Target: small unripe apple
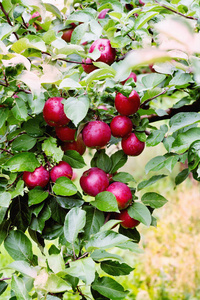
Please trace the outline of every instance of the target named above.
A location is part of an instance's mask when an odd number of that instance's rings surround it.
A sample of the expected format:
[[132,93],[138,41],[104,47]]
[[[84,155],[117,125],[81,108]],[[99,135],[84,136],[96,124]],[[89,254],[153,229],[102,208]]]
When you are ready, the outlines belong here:
[[128,77],[126,77],[128,78],[121,82],[123,85],[124,85],[127,80],[131,78],[133,78],[134,81],[137,82],[137,77],[135,73],[133,72],[132,71]]
[[134,89],[129,96],[130,97],[125,97],[123,94],[119,93],[118,92],[115,98],[115,106],[118,112],[122,115],[128,116],[133,114],[137,112],[140,106],[140,98],[138,94]]
[[68,124],[70,120],[71,119],[68,119],[64,111],[64,106],[62,103],[63,98],[59,97],[51,97],[53,98],[49,98],[45,103],[43,110],[43,115],[45,120],[48,125],[53,126],[63,126]]
[[112,49],[111,44],[109,39],[97,39],[97,40],[93,42],[89,50],[89,53],[91,53],[96,49],[98,49],[99,50],[101,54],[97,61],[100,61],[110,65],[114,62],[116,54],[116,52],[115,48],[113,48]]
[[98,18],[99,19],[104,19],[107,13],[110,9],[104,9],[99,13]]
[[99,193],[105,191],[109,184],[109,181],[107,175],[102,169],[95,167],[94,167],[84,172],[80,179],[80,183],[81,187],[85,193],[91,196],[95,196],[94,197]]
[[94,121],[91,121],[88,123],[86,125],[83,129],[82,133],[83,139],[84,142],[87,147],[95,148],[96,147],[100,148],[105,146],[109,141],[111,137],[111,130],[108,124],[102,121],[98,120]]
[[145,145],[145,142],[140,141],[134,133],[132,133],[126,137],[123,138],[121,143],[124,153],[130,156],[137,156],[141,154],[144,149]]
[[114,117],[110,124],[111,132],[114,137],[124,137],[131,133],[133,126],[132,122],[129,117],[119,115],[121,116],[118,116]]
[[109,187],[105,190],[113,193],[116,198],[118,205],[119,210],[120,210],[124,209],[128,207],[132,201],[132,194],[130,189],[125,183],[119,182],[114,182],[109,185]]
[[39,186],[43,188],[48,184],[50,177],[49,172],[42,166],[41,166],[37,168],[32,172],[25,171],[23,174],[23,179],[25,183],[28,187],[29,189],[33,189],[34,187]]
[[84,143],[82,138],[82,134],[80,133],[77,138],[78,139],[72,142],[65,142],[61,147],[64,152],[68,150],[73,150],[77,151],[80,155],[83,155],[86,149],[86,147],[85,143]]
[[57,137],[62,141],[74,141],[75,139],[75,137],[76,129],[71,128],[67,126],[62,126],[64,127],[56,127],[55,129]]
[[136,220],[129,215],[127,209],[123,210],[119,213],[116,214],[116,219],[123,221],[120,223],[122,227],[127,228],[133,228],[139,225],[141,223],[137,220]]
[[63,176],[68,178],[71,179],[73,174],[73,171],[71,167],[68,163],[64,161],[60,161],[57,165],[52,168],[50,172],[50,177],[53,182],[55,182],[58,178]]
[[85,58],[87,59],[83,59],[82,62],[82,66],[84,71],[88,74],[95,70],[96,69],[98,68],[92,64],[86,64],[88,63],[92,63],[92,60],[89,58]]

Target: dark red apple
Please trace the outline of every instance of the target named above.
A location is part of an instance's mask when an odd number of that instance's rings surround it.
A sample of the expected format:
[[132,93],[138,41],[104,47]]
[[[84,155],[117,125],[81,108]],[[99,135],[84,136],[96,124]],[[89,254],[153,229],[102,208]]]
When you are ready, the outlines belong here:
[[96,69],[98,68],[93,65],[94,64],[89,64],[87,63],[92,63],[92,60],[90,58],[86,58],[86,61],[84,58],[82,61],[82,66],[84,71],[88,74],[95,70]]
[[110,9],[104,9],[99,13],[98,18],[99,19],[104,19],[107,13]]
[[133,9],[133,5],[131,4],[125,4],[126,9],[129,11]]
[[141,154],[144,149],[145,145],[145,142],[140,141],[134,133],[132,133],[126,137],[123,138],[121,143],[124,153],[130,156],[137,156]]
[[48,125],[53,126],[63,126],[68,124],[70,120],[71,119],[68,119],[64,111],[64,105],[60,102],[64,99],[60,97],[51,97],[53,98],[49,98],[45,103],[43,110],[43,115],[45,120]]
[[116,214],[116,219],[123,221],[119,224],[125,228],[133,228],[139,225],[141,223],[137,220],[136,220],[129,215],[127,209],[123,210],[120,213]]
[[99,193],[105,191],[109,184],[109,181],[107,175],[102,169],[95,167],[94,167],[84,172],[80,179],[80,183],[81,187],[85,193],[91,196],[95,196],[94,197]]
[[62,35],[61,38],[67,42],[69,43],[71,41],[71,37],[74,29],[72,28],[64,30]]
[[125,116],[123,116],[119,115],[119,116],[114,117],[110,124],[111,132],[114,137],[124,137],[130,133],[131,133],[133,126],[132,122],[129,117]]
[[100,57],[96,60],[99,61],[100,61],[110,65],[114,62],[116,54],[116,52],[115,48],[113,48],[112,49],[111,44],[109,39],[97,39],[97,40],[93,42],[89,50],[89,53],[91,53],[96,49],[98,49],[101,53]]
[[116,198],[118,205],[119,210],[120,210],[124,209],[128,207],[132,201],[132,194],[130,189],[125,183],[119,182],[114,182],[109,185],[109,187],[105,190],[111,192]]
[[131,78],[133,78],[134,81],[137,82],[137,77],[135,73],[133,72],[131,72],[129,76],[128,76],[126,80],[122,81],[121,83],[124,85],[127,80]]
[[63,176],[68,178],[71,179],[73,175],[73,171],[71,167],[68,163],[64,161],[60,161],[57,165],[52,168],[50,172],[50,177],[53,182],[55,182],[58,178]]
[[67,126],[62,126],[64,127],[56,127],[55,129],[57,137],[62,141],[74,141],[75,139],[75,137],[76,129],[71,128]]
[[83,139],[84,142],[87,147],[95,148],[96,147],[100,148],[105,146],[109,141],[111,137],[111,130],[108,124],[102,121],[98,120],[94,121],[91,121],[88,123],[86,125],[83,129],[82,133]]
[[128,116],[133,114],[137,112],[140,106],[140,98],[138,94],[134,89],[129,96],[130,97],[125,97],[123,94],[119,93],[118,92],[115,98],[115,106],[118,112],[122,115]]
[[33,189],[34,187],[39,186],[43,188],[46,186],[49,181],[50,177],[49,172],[42,166],[41,166],[37,168],[32,172],[25,171],[23,174],[23,179],[25,183],[28,187],[29,189]]
[[80,155],[83,155],[86,149],[86,145],[84,143],[82,138],[82,134],[80,133],[77,138],[78,139],[72,142],[65,142],[61,147],[64,152],[68,150],[73,150],[77,151]]

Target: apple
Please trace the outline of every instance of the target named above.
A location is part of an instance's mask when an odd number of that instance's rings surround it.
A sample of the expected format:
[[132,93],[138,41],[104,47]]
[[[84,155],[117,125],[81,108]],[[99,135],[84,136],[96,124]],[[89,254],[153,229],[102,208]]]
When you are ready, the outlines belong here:
[[92,63],[92,60],[89,58],[85,58],[87,59],[83,59],[82,62],[82,66],[84,71],[88,74],[95,70],[96,69],[98,68],[96,67],[92,64],[86,64],[88,63]]
[[106,190],[107,191],[111,192],[116,198],[118,205],[119,210],[125,209],[126,208],[131,204],[132,200],[132,194],[130,189],[125,183],[119,182],[114,182],[110,184]]
[[125,97],[123,94],[119,93],[118,92],[115,98],[115,106],[118,112],[122,115],[128,116],[133,114],[137,112],[140,106],[140,98],[138,94],[134,89],[130,94],[129,97]]
[[100,148],[105,146],[109,141],[111,137],[111,130],[108,124],[104,122],[99,120],[94,120],[96,121],[91,121],[84,126],[82,133],[83,141],[87,147],[95,148],[96,147]]
[[71,37],[74,29],[73,28],[69,28],[69,29],[64,30],[62,35],[61,38],[67,42],[69,43],[71,41]]
[[65,142],[61,147],[64,152],[68,150],[73,150],[77,151],[80,155],[83,155],[86,149],[86,145],[84,143],[82,138],[82,134],[80,133],[77,138],[77,140],[70,142]]
[[37,168],[32,172],[24,171],[23,175],[23,179],[25,183],[28,187],[30,189],[32,189],[36,187],[37,186],[39,186],[43,188],[46,186],[49,181],[50,177],[49,172],[42,166],[41,166]]
[[119,116],[114,117],[110,124],[111,132],[114,137],[124,137],[130,133],[131,133],[133,126],[132,122],[129,117],[125,116],[123,116],[119,115]]
[[133,72],[131,72],[129,76],[128,76],[126,80],[122,81],[121,83],[124,85],[127,80],[131,78],[133,78],[134,81],[137,82],[137,77],[135,73]]
[[60,161],[57,165],[52,168],[50,172],[50,177],[53,182],[55,182],[58,178],[63,176],[68,178],[71,179],[73,175],[73,171],[71,167],[68,163],[64,161]]
[[[41,16],[39,12],[35,12],[35,14],[34,12],[30,18],[30,20],[34,18],[37,18],[36,21],[41,22],[42,20]],[[33,25],[37,31],[42,29],[42,27],[36,23],[34,21]]]
[[62,141],[74,141],[75,139],[76,129],[71,128],[67,126],[62,126],[64,127],[56,127],[55,129],[57,137]]
[[51,97],[53,98],[49,98],[45,103],[43,110],[43,116],[47,124],[51,126],[63,126],[68,124],[70,120],[71,119],[68,119],[64,111],[64,105],[62,104],[62,100],[65,98],[57,97]]
[[141,5],[145,5],[145,3],[141,0],[139,0],[139,4]]
[[141,154],[144,149],[145,145],[145,142],[140,141],[135,134],[136,133],[132,133],[128,135],[129,136],[123,138],[121,142],[122,148],[125,154],[129,155],[130,156],[137,156]]
[[119,224],[123,227],[128,229],[129,228],[133,228],[139,225],[141,223],[137,220],[136,220],[129,215],[127,209],[123,210],[120,213],[116,214],[116,218],[117,220],[121,220],[122,222]]
[[133,9],[133,5],[131,4],[125,4],[126,9],[129,11]]
[[110,9],[104,9],[99,13],[98,18],[99,19],[104,19],[107,13]]
[[111,44],[109,39],[97,39],[97,40],[93,42],[91,46],[90,45],[89,53],[91,53],[96,49],[98,49],[99,50],[101,54],[97,61],[100,61],[110,65],[114,62],[116,54],[116,50],[115,49],[111,47]]
[[109,185],[109,181],[106,173],[101,169],[96,167],[93,167],[83,173],[80,179],[80,183],[81,187],[85,193],[91,196],[95,196],[94,197],[99,193],[106,190],[106,189]]

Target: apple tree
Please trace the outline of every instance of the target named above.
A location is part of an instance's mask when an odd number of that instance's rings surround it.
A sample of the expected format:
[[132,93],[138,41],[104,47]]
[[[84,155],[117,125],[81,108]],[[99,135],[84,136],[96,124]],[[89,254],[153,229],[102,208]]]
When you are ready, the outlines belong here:
[[[52,299],[83,299],[127,299],[128,291],[113,277],[128,274],[134,269],[110,250],[115,247],[134,252],[140,251],[138,244],[140,240],[138,225],[156,226],[154,211],[168,202],[163,195],[144,190],[149,186],[164,178],[173,171],[176,164],[184,163],[184,169],[175,176],[175,185],[181,184],[190,174],[195,180],[200,181],[200,101],[200,68],[199,1],[186,0],[161,1],[131,0],[65,1],[57,7],[47,1],[37,0],[0,0],[1,25],[0,30],[0,55],[1,59],[0,82],[0,242],[14,261],[6,267],[12,271],[12,277],[6,278],[1,272],[0,287],[1,295],[10,286],[10,299]],[[119,170],[127,164],[128,157],[151,151],[160,143],[164,144],[165,153],[151,159],[146,165],[144,177],[137,183],[133,175]],[[80,177],[74,181],[75,169],[83,169]],[[32,241],[36,243],[41,255],[34,251]],[[90,164],[85,163],[89,156]]]

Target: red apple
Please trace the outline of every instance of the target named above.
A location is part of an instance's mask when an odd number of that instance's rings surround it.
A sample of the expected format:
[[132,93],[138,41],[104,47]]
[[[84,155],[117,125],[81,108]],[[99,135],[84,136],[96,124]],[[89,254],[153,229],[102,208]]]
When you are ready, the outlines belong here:
[[92,63],[92,60],[90,58],[86,58],[86,61],[84,58],[82,61],[82,66],[84,71],[88,74],[95,70],[96,69],[98,68],[96,67],[92,64],[86,64],[88,63]]
[[145,3],[141,0],[139,0],[139,4],[141,5],[145,5]]
[[72,142],[65,142],[61,147],[64,152],[68,150],[73,150],[77,151],[80,155],[83,155],[86,149],[86,145],[84,143],[82,138],[82,134],[80,133],[77,138],[78,139]]
[[109,184],[109,179],[108,181],[107,175],[102,169],[95,167],[94,167],[84,172],[80,179],[80,183],[81,187],[85,193],[91,196],[95,196],[94,197],[99,193],[103,191],[105,191]]
[[108,143],[111,137],[111,130],[108,124],[102,121],[98,120],[94,121],[90,121],[89,123],[87,123],[82,132],[83,140],[86,146],[89,147],[93,148],[98,147],[98,148],[103,147]]
[[125,183],[119,182],[114,182],[109,185],[109,187],[105,190],[111,192],[116,198],[118,204],[118,208],[121,210],[124,209],[129,206],[132,201],[132,194],[130,189]]
[[[41,16],[39,12],[35,12],[35,14],[34,12],[30,18],[30,20],[37,17],[36,21],[41,22],[42,20]],[[37,31],[42,29],[42,27],[36,23],[34,21],[33,25]]]
[[76,129],[71,128],[67,126],[63,126],[65,127],[56,127],[55,129],[57,137],[62,141],[74,141],[75,139],[75,137]]
[[64,161],[60,161],[59,164],[53,167],[50,172],[50,177],[53,182],[55,182],[58,178],[63,176],[68,178],[71,179],[73,174],[73,171],[71,167],[68,163]]
[[137,112],[140,106],[140,98],[138,94],[134,89],[129,96],[130,97],[125,97],[123,94],[119,93],[118,92],[115,98],[115,106],[118,112],[122,115],[128,116],[133,114]]
[[51,97],[53,98],[49,98],[46,102],[43,109],[43,115],[45,120],[48,125],[53,126],[63,126],[68,124],[70,120],[71,119],[68,119],[64,111],[64,105],[60,102],[64,99],[60,97]]
[[99,13],[98,18],[99,19],[104,19],[107,13],[110,9],[104,9]]
[[115,49],[111,47],[110,40],[108,39],[99,39],[95,41],[94,41],[91,46],[89,50],[89,53],[91,53],[95,50],[93,49],[98,49],[101,53],[100,57],[96,60],[99,61],[100,61],[110,65],[114,62],[116,54],[116,50]]
[[29,189],[33,189],[34,187],[39,186],[43,188],[46,186],[49,181],[50,177],[49,172],[42,166],[41,166],[37,168],[32,172],[25,171],[23,174],[23,179],[25,183],[28,187]]
[[126,137],[123,138],[121,143],[124,153],[130,156],[137,156],[141,154],[144,149],[145,145],[145,142],[140,141],[134,133],[132,133]]
[[67,42],[69,43],[71,41],[71,37],[74,29],[72,28],[64,30],[62,35],[61,38]]
[[131,78],[133,78],[134,81],[137,82],[137,77],[135,73],[133,72],[131,72],[129,76],[128,76],[126,80],[122,81],[121,83],[124,85],[127,80]]
[[139,225],[141,223],[137,220],[136,220],[129,215],[127,210],[125,209],[126,210],[122,210],[120,213],[116,214],[116,219],[123,221],[119,224],[125,228],[133,228]]
[[123,116],[119,115],[119,116],[114,117],[110,124],[111,132],[114,137],[124,137],[130,133],[131,133],[133,126],[132,122],[129,117],[125,116]]

